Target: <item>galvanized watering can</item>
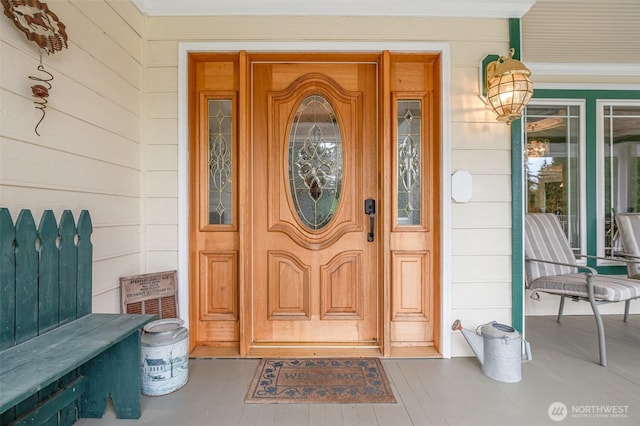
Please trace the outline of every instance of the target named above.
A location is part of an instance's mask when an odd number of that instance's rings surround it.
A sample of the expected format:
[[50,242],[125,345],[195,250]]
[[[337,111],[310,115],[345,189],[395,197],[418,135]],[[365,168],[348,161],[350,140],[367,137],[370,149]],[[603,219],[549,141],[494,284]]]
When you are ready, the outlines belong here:
[[[519,332],[512,327],[494,321],[478,327],[475,332],[463,328],[459,319],[452,324],[452,330],[460,330],[481,364],[482,373],[495,380],[510,383],[515,383],[521,381],[521,366],[523,358],[522,352],[523,340]],[[528,342],[524,341],[525,351],[524,359],[531,360],[531,354]]]

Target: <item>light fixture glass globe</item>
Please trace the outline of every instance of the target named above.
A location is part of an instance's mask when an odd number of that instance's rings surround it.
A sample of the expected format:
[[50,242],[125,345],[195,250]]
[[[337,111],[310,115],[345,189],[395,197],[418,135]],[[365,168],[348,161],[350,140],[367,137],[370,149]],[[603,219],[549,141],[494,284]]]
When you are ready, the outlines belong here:
[[509,124],[514,120],[520,118],[523,110],[533,95],[533,84],[529,77],[531,72],[519,61],[512,58],[514,51],[512,48],[508,58],[501,57],[496,61],[492,62],[487,65],[487,101],[489,105],[496,114],[498,121],[504,121]]
[[490,81],[487,96],[489,104],[497,116],[497,121],[503,121],[510,122],[521,117],[522,111],[532,97],[533,91],[533,84],[527,75],[519,74],[504,74],[494,78]]

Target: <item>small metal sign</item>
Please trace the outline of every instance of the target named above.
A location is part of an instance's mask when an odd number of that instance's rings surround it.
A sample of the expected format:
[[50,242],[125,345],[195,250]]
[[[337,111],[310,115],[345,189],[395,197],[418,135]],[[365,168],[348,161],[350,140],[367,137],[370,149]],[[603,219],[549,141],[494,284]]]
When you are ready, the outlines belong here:
[[122,312],[129,314],[154,314],[158,316],[158,319],[178,317],[177,288],[177,271],[167,271],[126,277],[120,277],[121,289]]

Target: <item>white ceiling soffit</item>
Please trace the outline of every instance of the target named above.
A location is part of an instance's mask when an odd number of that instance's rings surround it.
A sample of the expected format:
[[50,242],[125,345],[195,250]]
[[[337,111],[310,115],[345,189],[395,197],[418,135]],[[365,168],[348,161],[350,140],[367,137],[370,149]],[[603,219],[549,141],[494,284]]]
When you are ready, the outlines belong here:
[[151,16],[184,16],[283,15],[366,16],[404,16],[451,17],[521,18],[530,8],[536,0],[131,0],[143,14]]
[[640,64],[640,0],[538,0],[524,16],[521,21],[522,30],[523,58],[526,62],[562,63]]

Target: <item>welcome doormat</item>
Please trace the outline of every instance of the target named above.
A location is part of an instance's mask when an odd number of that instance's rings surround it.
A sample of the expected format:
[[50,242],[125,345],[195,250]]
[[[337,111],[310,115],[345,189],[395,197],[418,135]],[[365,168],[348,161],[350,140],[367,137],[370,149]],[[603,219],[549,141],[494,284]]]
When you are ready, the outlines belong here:
[[314,358],[312,359],[263,359],[258,366],[245,400],[247,403],[397,403],[383,367],[378,358]]

